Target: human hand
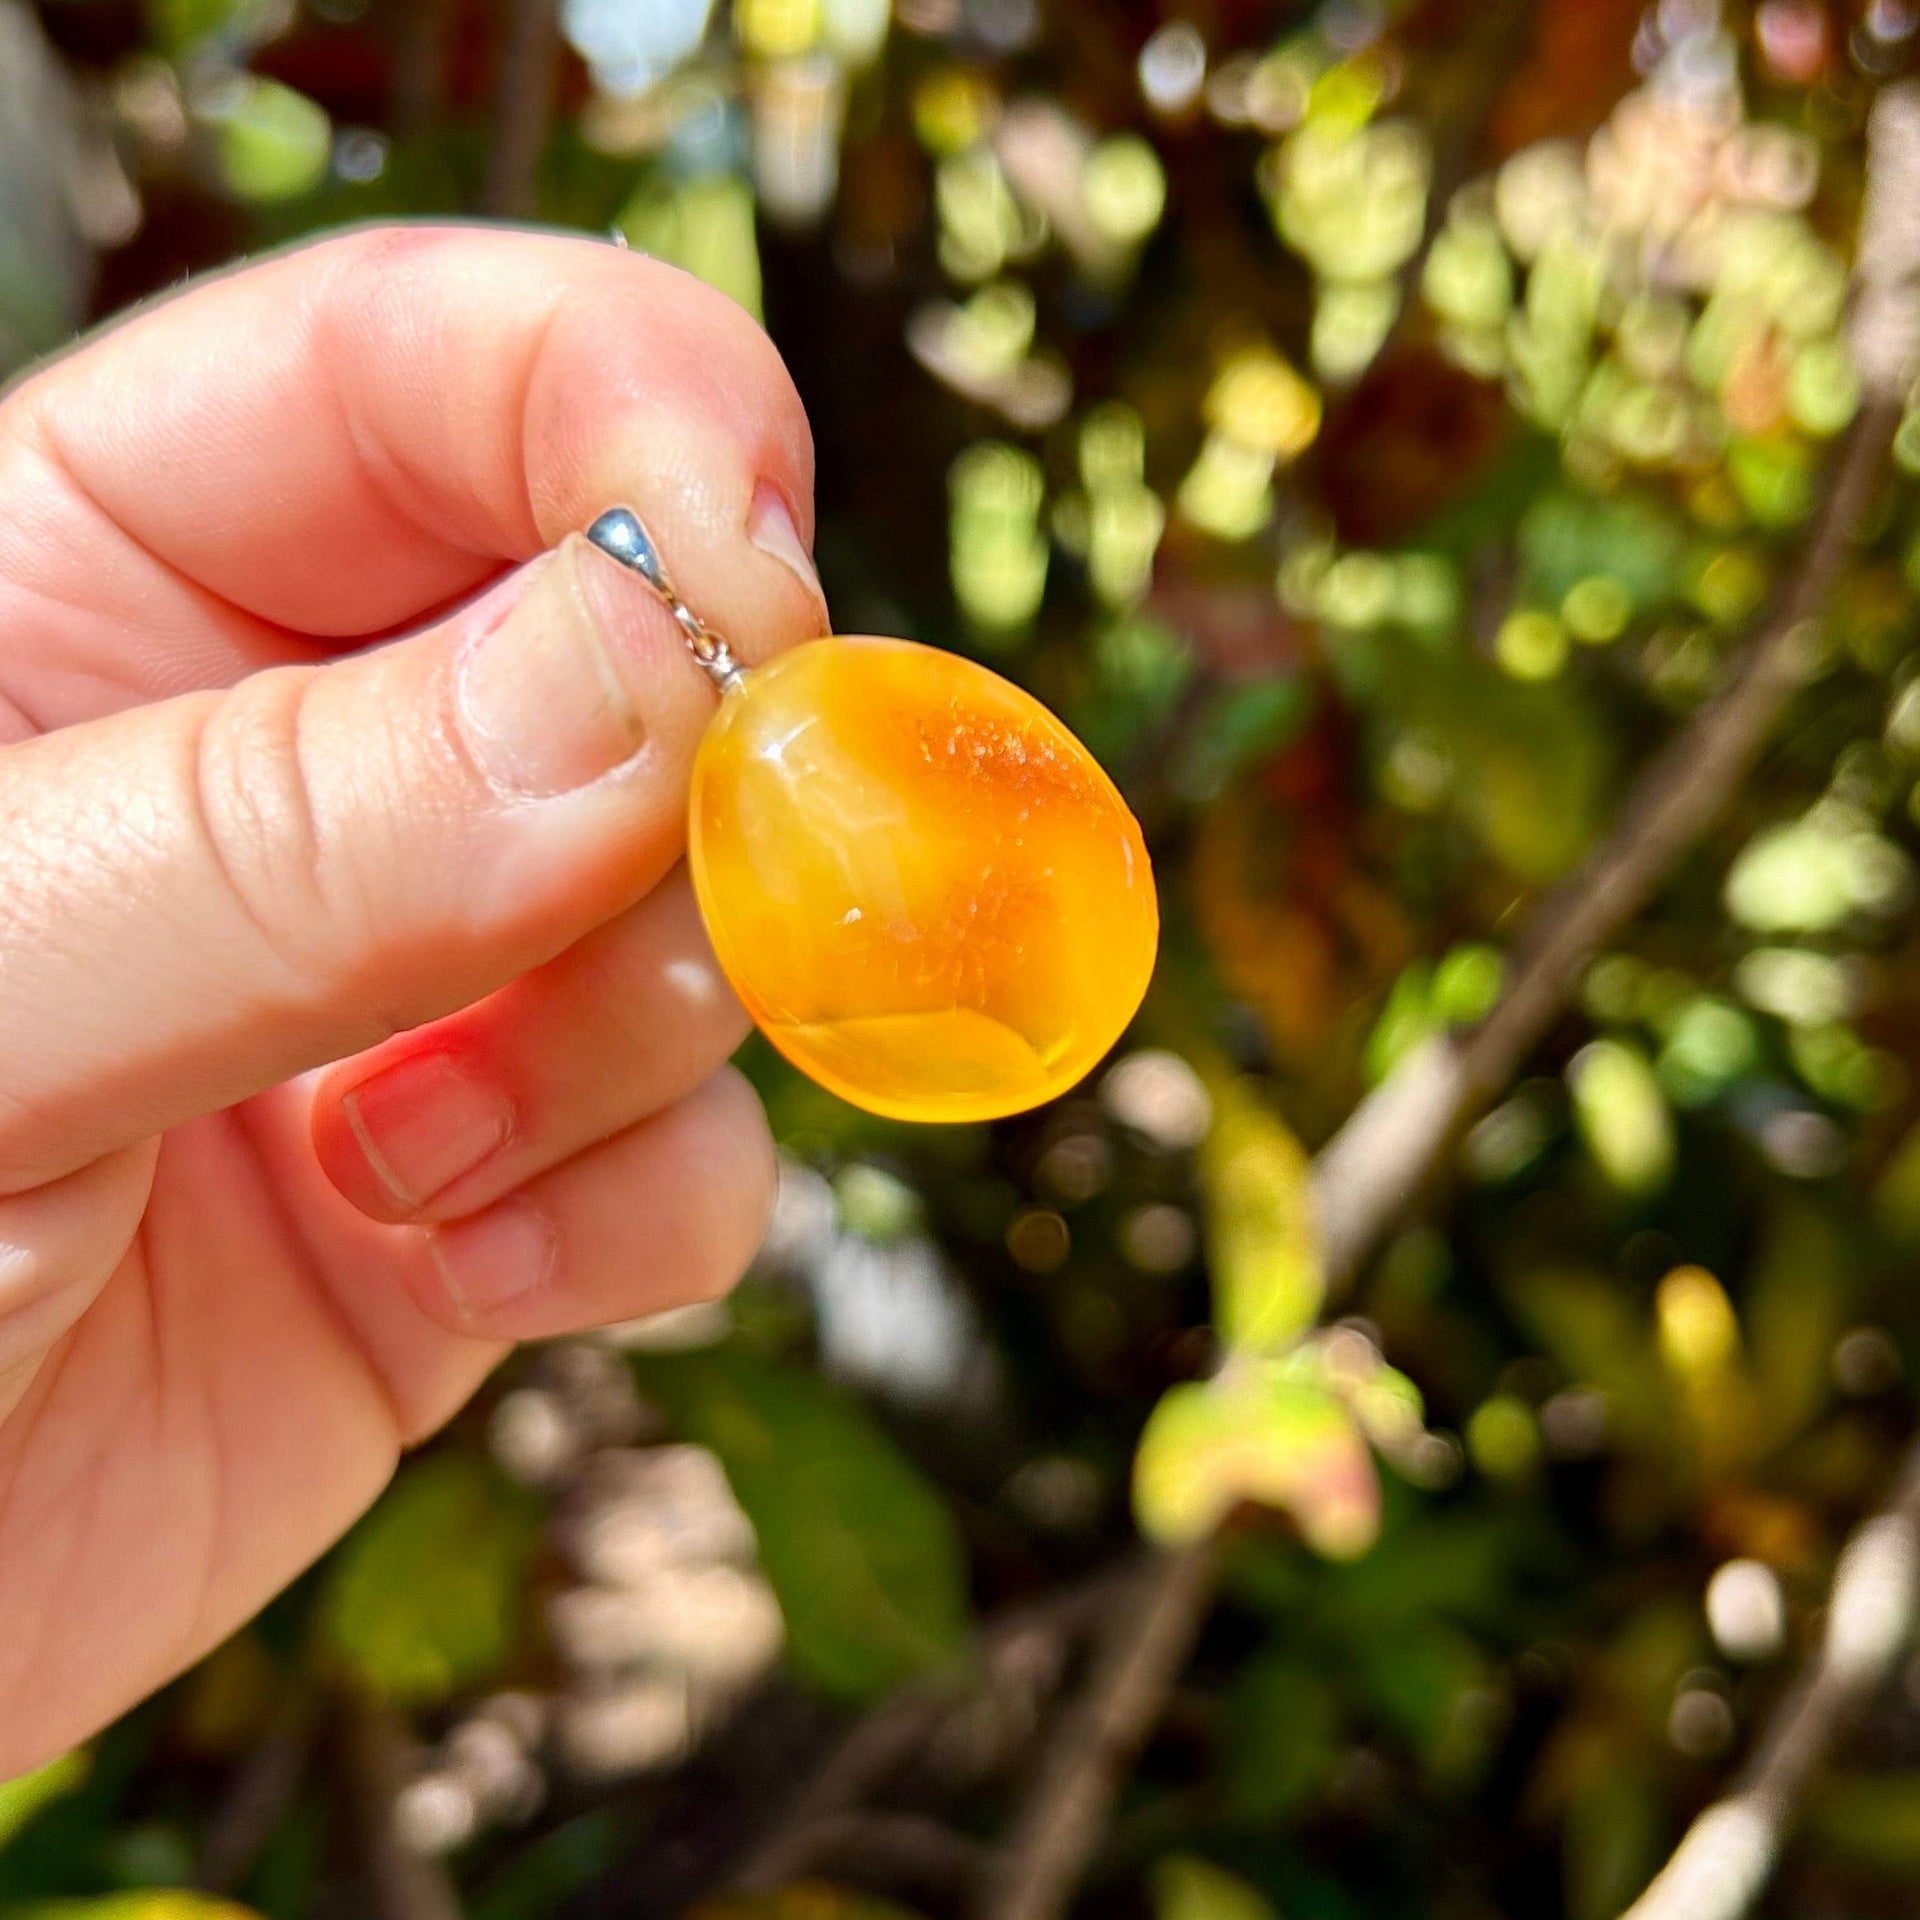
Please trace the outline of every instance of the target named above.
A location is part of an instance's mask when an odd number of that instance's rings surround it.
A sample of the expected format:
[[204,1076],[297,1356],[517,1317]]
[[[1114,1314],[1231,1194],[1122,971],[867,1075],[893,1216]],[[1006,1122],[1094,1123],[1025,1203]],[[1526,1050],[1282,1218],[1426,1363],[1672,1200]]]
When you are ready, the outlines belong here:
[[685,594],[751,661],[825,629],[804,545],[812,456],[802,409],[771,344],[730,302],[670,269],[589,240],[416,227],[355,233],[196,287],[83,346],[0,401],[0,1531],[0,1778],[59,1752],[218,1643],[369,1505],[405,1447],[446,1420],[514,1341],[635,1315],[724,1290],[755,1250],[771,1195],[772,1152],[752,1093],[724,1064],[747,1023],[714,967],[679,859],[690,758],[715,696],[651,591],[568,532],[627,501],[659,536]]

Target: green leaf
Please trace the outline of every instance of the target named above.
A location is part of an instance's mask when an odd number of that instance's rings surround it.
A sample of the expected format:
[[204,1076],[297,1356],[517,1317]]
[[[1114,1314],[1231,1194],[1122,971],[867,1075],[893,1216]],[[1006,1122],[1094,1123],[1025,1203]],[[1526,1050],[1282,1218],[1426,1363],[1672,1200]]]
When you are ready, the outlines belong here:
[[1452,768],[1448,793],[1461,818],[1491,855],[1522,880],[1538,883],[1556,878],[1573,866],[1597,833],[1613,749],[1588,706],[1566,681],[1523,682],[1477,657],[1441,658],[1417,645],[1386,649],[1376,684],[1364,695]]
[[79,1788],[89,1773],[89,1758],[85,1749],[75,1749],[24,1775],[0,1784],[0,1847],[4,1844],[47,1804]]
[[613,223],[633,247],[682,268],[733,299],[757,320],[762,316],[762,275],[756,235],[753,191],[747,182],[731,172],[719,172],[668,186],[652,180],[641,185]]
[[1380,1717],[1397,1729],[1434,1775],[1470,1773],[1477,1757],[1472,1740],[1463,1740],[1463,1703],[1485,1690],[1488,1680],[1487,1661],[1472,1637],[1443,1621],[1408,1617],[1392,1635],[1357,1635],[1354,1642],[1355,1680]]
[[475,1457],[441,1452],[409,1464],[335,1555],[321,1596],[317,1624],[322,1642],[356,1679],[389,1701],[406,1704],[434,1704],[496,1671],[511,1653],[518,1633],[524,1573],[538,1533],[527,1504]]
[[225,184],[237,197],[254,203],[294,199],[317,188],[327,175],[332,145],[332,126],[326,111],[317,102],[279,83],[248,75],[236,83],[239,89],[232,104],[221,113],[217,126],[219,165]]
[[1394,982],[1365,1045],[1363,1063],[1368,1085],[1378,1085],[1402,1059],[1437,1032],[1439,1023],[1433,1004],[1433,969],[1426,961],[1416,960],[1403,969]]
[[1556,604],[1581,581],[1598,575],[1618,580],[1636,607],[1656,606],[1672,600],[1678,589],[1682,543],[1679,529],[1668,513],[1646,501],[1629,496],[1602,498],[1555,489],[1543,495],[1524,515],[1519,533],[1525,583],[1537,598]]
[[467,1920],[551,1920],[585,1885],[610,1873],[635,1851],[631,1808],[617,1803],[591,1808],[549,1828],[511,1853],[499,1869],[468,1898]]
[[1244,1084],[1229,1087],[1220,1098],[1214,1126],[1200,1154],[1200,1172],[1207,1203],[1206,1240],[1213,1287],[1215,1325],[1229,1348],[1270,1354],[1284,1351],[1312,1324],[1324,1294],[1324,1279],[1313,1209],[1310,1162],[1299,1142],[1257,1094]]
[[1628,1196],[1646,1195],[1665,1185],[1673,1170],[1675,1146],[1672,1122],[1657,1078],[1642,1052],[1628,1043],[1604,1038],[1590,1043],[1570,1062],[1568,1073],[1579,1130],[1593,1158],[1611,1184]]
[[1224,1702],[1222,1776],[1229,1807],[1236,1819],[1262,1825],[1285,1821],[1323,1789],[1340,1757],[1340,1697],[1325,1671],[1292,1653],[1267,1653],[1247,1662],[1235,1677]]
[[960,1654],[968,1629],[962,1547],[954,1520],[938,1493],[853,1398],[818,1377],[729,1347],[697,1353],[643,1356],[638,1363],[643,1388],[666,1412],[680,1436],[714,1451],[758,1534],[761,1563],[786,1616],[789,1658],[802,1676],[828,1694],[864,1699]]
[[1156,1862],[1151,1873],[1154,1920],[1278,1920],[1273,1904],[1249,1882],[1207,1861],[1188,1855],[1173,1855]]
[[239,0],[147,0],[145,11],[149,32],[161,49],[171,52],[181,51],[228,29],[240,9]]
[[1210,693],[1176,750],[1170,779],[1182,797],[1196,803],[1214,799],[1251,766],[1280,752],[1302,734],[1315,709],[1312,685],[1298,675],[1277,675],[1220,686]]
[[1916,1124],[1904,1134],[1882,1167],[1872,1191],[1871,1200],[1875,1224],[1890,1238],[1907,1247],[1920,1242],[1920,1124]]
[[1563,1835],[1563,1869],[1568,1920],[1614,1920],[1646,1884],[1659,1860],[1663,1816],[1658,1793],[1640,1765],[1623,1753],[1616,1765],[1598,1770],[1568,1806]]
[[1886,1773],[1843,1775],[1830,1779],[1817,1792],[1807,1813],[1810,1836],[1822,1849],[1909,1880],[1920,1868],[1920,1772],[1909,1770]]
[[122,1892],[89,1898],[59,1899],[6,1908],[6,1920],[259,1920],[254,1910],[215,1896],[180,1887]]
[[1770,1443],[1779,1445],[1798,1437],[1824,1408],[1831,1394],[1833,1351],[1850,1318],[1854,1283],[1841,1236],[1831,1222],[1808,1206],[1790,1205],[1771,1222],[1747,1286],[1743,1316],[1759,1397],[1759,1411]]
[[1572,1382],[1597,1388],[1606,1396],[1608,1429],[1622,1443],[1663,1454],[1672,1444],[1672,1407],[1667,1379],[1655,1353],[1646,1312],[1605,1273],[1535,1267],[1516,1276],[1506,1295],[1517,1320]]
[[1141,1530],[1166,1545],[1191,1542],[1215,1530],[1243,1501],[1273,1507],[1291,1514],[1308,1545],[1332,1558],[1351,1558],[1367,1550],[1379,1530],[1379,1489],[1370,1455],[1345,1401],[1309,1373],[1243,1359],[1208,1382],[1178,1385],[1166,1392],[1148,1420],[1134,1465],[1134,1505]]

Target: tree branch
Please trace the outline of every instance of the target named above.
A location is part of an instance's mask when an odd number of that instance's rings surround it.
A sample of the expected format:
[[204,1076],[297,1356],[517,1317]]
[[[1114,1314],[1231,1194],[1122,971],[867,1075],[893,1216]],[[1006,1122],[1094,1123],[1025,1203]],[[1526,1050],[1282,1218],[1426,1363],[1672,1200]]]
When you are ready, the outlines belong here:
[[1074,1643],[1091,1630],[1109,1605],[1117,1583],[1110,1574],[1102,1574],[1059,1591],[1037,1606],[1018,1608],[986,1629],[972,1668],[957,1674],[936,1675],[888,1696],[853,1725],[808,1782],[781,1811],[777,1824],[761,1839],[729,1882],[733,1891],[747,1893],[773,1891],[803,1873],[815,1858],[821,1832],[837,1830],[934,1741],[942,1724],[973,1702],[1057,1689]]
[[439,1858],[414,1851],[403,1842],[394,1822],[395,1800],[416,1766],[417,1744],[408,1723],[393,1709],[368,1699],[346,1702],[337,1743],[344,1784],[343,1808],[361,1885],[362,1911],[373,1920],[462,1920],[463,1908],[451,1876]]
[[406,0],[394,16],[392,66],[394,81],[392,116],[395,132],[403,139],[420,139],[437,131],[445,110],[452,39],[457,23],[457,0]]
[[294,1801],[311,1760],[315,1733],[313,1704],[301,1693],[292,1692],[258,1743],[241,1762],[207,1828],[193,1883],[208,1892],[227,1893],[242,1882]]
[[849,1811],[832,1815],[797,1833],[788,1879],[834,1872],[852,1883],[909,1898],[968,1896],[979,1883],[987,1860],[985,1848],[939,1821],[915,1814]]
[[501,51],[495,122],[480,210],[490,217],[524,219],[535,212],[535,181],[550,124],[559,64],[558,0],[509,0]]
[[[1841,449],[1823,506],[1731,683],[1671,738],[1635,780],[1613,830],[1570,880],[1531,913],[1500,1001],[1479,1028],[1418,1048],[1356,1110],[1316,1158],[1313,1178],[1330,1295],[1347,1285],[1378,1241],[1438,1172],[1459,1129],[1508,1082],[1569,1000],[1588,956],[1627,927],[1747,776],[1811,665],[1810,630],[1832,590],[1881,478],[1915,365],[1920,323],[1920,89],[1903,85],[1882,92],[1869,131],[1870,186],[1860,231],[1852,336],[1865,402]],[[1205,1545],[1153,1558],[1142,1577],[1139,1601],[1051,1742],[980,1911],[983,1920],[1058,1920],[1093,1854],[1126,1767],[1144,1743],[1194,1642],[1212,1594],[1213,1551]],[[1822,1665],[1757,1760],[1795,1794],[1856,1696]],[[1709,1849],[1716,1861],[1728,1834],[1745,1847],[1756,1892],[1772,1859],[1753,1842],[1756,1802],[1740,1800],[1668,1870],[1685,1869],[1689,1897]],[[1920,1486],[1860,1536],[1872,1544],[1864,1563],[1885,1594],[1894,1531],[1905,1544],[1904,1588],[1910,1612]],[[1680,1897],[1634,1920],[1709,1920]]]
[[1752,769],[1768,736],[1808,673],[1812,624],[1829,593],[1884,467],[1899,413],[1898,401],[1876,395],[1862,410],[1841,451],[1827,498],[1775,609],[1751,643],[1732,683],[1673,736],[1638,776],[1612,832],[1563,886],[1537,907],[1515,952],[1508,985],[1494,1011],[1477,1028],[1423,1045],[1363,1101],[1316,1159],[1315,1188],[1330,1288],[1342,1287],[1438,1168],[1458,1130],[1508,1083],[1570,999],[1587,960],[1635,918]]
[[1736,1787],[1695,1819],[1665,1866],[1629,1910],[1624,1920],[1739,1920],[1764,1888],[1813,1776],[1888,1676],[1912,1632],[1920,1575],[1920,1443],[1908,1455],[1889,1504],[1855,1530],[1840,1555],[1821,1641],[1775,1709]]
[[1063,1911],[1104,1829],[1110,1807],[1192,1650],[1213,1589],[1216,1559],[1211,1541],[1174,1553],[1146,1558],[1112,1624],[1088,1681],[1043,1753],[1024,1809],[988,1881],[984,1912],[993,1920],[1047,1920]]

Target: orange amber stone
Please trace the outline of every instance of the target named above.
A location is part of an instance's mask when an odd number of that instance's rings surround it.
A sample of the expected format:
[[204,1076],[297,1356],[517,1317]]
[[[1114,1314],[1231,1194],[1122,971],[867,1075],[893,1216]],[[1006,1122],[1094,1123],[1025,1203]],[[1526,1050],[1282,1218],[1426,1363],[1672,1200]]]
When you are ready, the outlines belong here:
[[700,904],[721,965],[756,1022],[793,1064],[854,1104],[883,1115],[921,1121],[982,1120],[1026,1109],[1069,1089],[1101,1059],[1139,1007],[1155,959],[1158,914],[1150,866],[1138,824],[1087,749],[1033,697],[964,657],[895,639],[833,637],[806,644],[755,670],[726,694],[698,750],[691,793],[690,864]]

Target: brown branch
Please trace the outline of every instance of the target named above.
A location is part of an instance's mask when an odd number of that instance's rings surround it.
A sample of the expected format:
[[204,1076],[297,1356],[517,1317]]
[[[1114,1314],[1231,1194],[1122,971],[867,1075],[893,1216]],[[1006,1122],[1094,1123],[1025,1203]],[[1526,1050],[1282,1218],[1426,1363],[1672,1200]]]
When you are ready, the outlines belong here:
[[463,1920],[462,1904],[450,1874],[439,1859],[408,1847],[395,1825],[395,1802],[417,1765],[417,1745],[410,1727],[395,1710],[370,1699],[346,1703],[339,1732],[338,1756],[343,1778],[343,1813],[363,1887],[363,1904],[356,1909],[374,1920]]
[[1899,413],[1899,403],[1876,397],[1860,414],[1841,452],[1825,504],[1773,613],[1753,640],[1732,683],[1673,736],[1639,775],[1612,831],[1566,885],[1538,905],[1517,948],[1508,986],[1490,1017],[1472,1031],[1435,1040],[1415,1053],[1356,1109],[1315,1162],[1315,1186],[1330,1286],[1342,1286],[1433,1175],[1459,1129],[1506,1085],[1570,999],[1588,959],[1638,914],[1752,770],[1770,733],[1808,673],[1812,629],[1884,468]]
[[915,1814],[847,1811],[822,1819],[796,1837],[788,1879],[838,1870],[840,1876],[862,1886],[908,1898],[971,1896],[987,1868],[986,1849],[939,1821]]
[[508,0],[507,22],[502,42],[494,130],[479,210],[494,218],[524,219],[535,213],[537,172],[551,122],[559,65],[558,0]]
[[1739,1920],[1762,1891],[1814,1775],[1887,1678],[1911,1635],[1920,1580],[1920,1448],[1919,1442],[1909,1452],[1892,1499],[1851,1535],[1840,1556],[1820,1642],[1773,1713],[1735,1787],[1696,1818],[1664,1867],[1629,1910],[1626,1920]]
[[1216,1555],[1210,1541],[1174,1553],[1152,1555],[1144,1561],[1124,1605],[1116,1614],[1088,1682],[1045,1750],[1018,1821],[989,1881],[983,1910],[992,1920],[1049,1920],[1063,1910],[1100,1838],[1111,1805],[1191,1652],[1213,1591]]
[[776,1827],[753,1850],[729,1883],[734,1892],[771,1893],[805,1872],[813,1861],[817,1832],[847,1818],[923,1749],[937,1721],[960,1695],[952,1681],[933,1681],[910,1686],[892,1695],[856,1724],[784,1811]]
[[[1313,1177],[1330,1294],[1348,1284],[1372,1248],[1438,1172],[1459,1129],[1507,1083],[1571,997],[1589,955],[1628,926],[1748,775],[1811,664],[1810,635],[1874,498],[1914,368],[1920,306],[1920,91],[1902,86],[1882,93],[1868,142],[1873,183],[1862,217],[1852,338],[1866,401],[1840,452],[1826,497],[1776,603],[1755,634],[1730,685],[1677,732],[1636,778],[1613,830],[1570,881],[1531,913],[1500,1001],[1479,1028],[1417,1049],[1359,1106],[1316,1158]],[[1125,1770],[1151,1730],[1190,1650],[1211,1597],[1213,1554],[1205,1544],[1149,1562],[1138,1603],[1049,1747],[981,1910],[982,1920],[1057,1920],[1092,1856]],[[1816,1673],[1809,1700],[1762,1757],[1795,1791],[1822,1745],[1809,1732],[1839,1724],[1832,1679]],[[1677,1903],[1638,1914],[1637,1920],[1708,1920]],[[1911,1542],[1920,1511],[1917,1505],[1884,1518]]]
[[419,139],[436,132],[444,115],[448,88],[452,38],[458,22],[458,0],[407,0],[395,16],[393,28],[393,126],[401,140]]
[[959,1672],[931,1676],[886,1698],[853,1725],[808,1782],[781,1811],[777,1824],[756,1845],[730,1881],[733,1891],[749,1893],[775,1890],[808,1870],[822,1831],[835,1829],[883,1789],[935,1740],[951,1716],[984,1699],[991,1702],[1022,1692],[1054,1690],[1074,1644],[1095,1626],[1117,1586],[1111,1574],[1101,1574],[1055,1593],[1042,1603],[1013,1611],[986,1630],[972,1664]]
[[[1920,1583],[1920,1441],[1911,1446],[1889,1504],[1854,1531],[1839,1557],[1820,1642],[1766,1724],[1734,1789],[1694,1820],[1669,1860],[1630,1909],[1627,1920],[1738,1920],[1762,1893],[1812,1779],[1881,1685],[1911,1635]],[[1857,248],[1852,343],[1868,402],[1840,479],[1864,506],[1874,474],[1852,475],[1862,441],[1872,434],[1883,452],[1920,363],[1920,85],[1905,83],[1882,90],[1869,124],[1867,189]],[[1845,524],[1816,542],[1806,569],[1835,564],[1845,537]]]
[[315,1730],[312,1702],[298,1692],[290,1696],[256,1745],[239,1764],[208,1826],[193,1880],[205,1892],[231,1892],[244,1879],[294,1801],[311,1760]]
[[1568,883],[1534,910],[1500,1002],[1479,1028],[1422,1047],[1361,1104],[1315,1162],[1316,1196],[1331,1287],[1343,1284],[1436,1170],[1458,1129],[1505,1085],[1565,1005],[1588,958],[1639,912],[1745,779],[1812,664],[1812,631],[1880,481],[1914,369],[1920,297],[1920,94],[1905,85],[1882,93],[1869,136],[1872,185],[1862,215],[1851,331],[1865,402],[1842,447],[1823,506],[1731,684],[1672,737],[1638,777],[1611,833]]

